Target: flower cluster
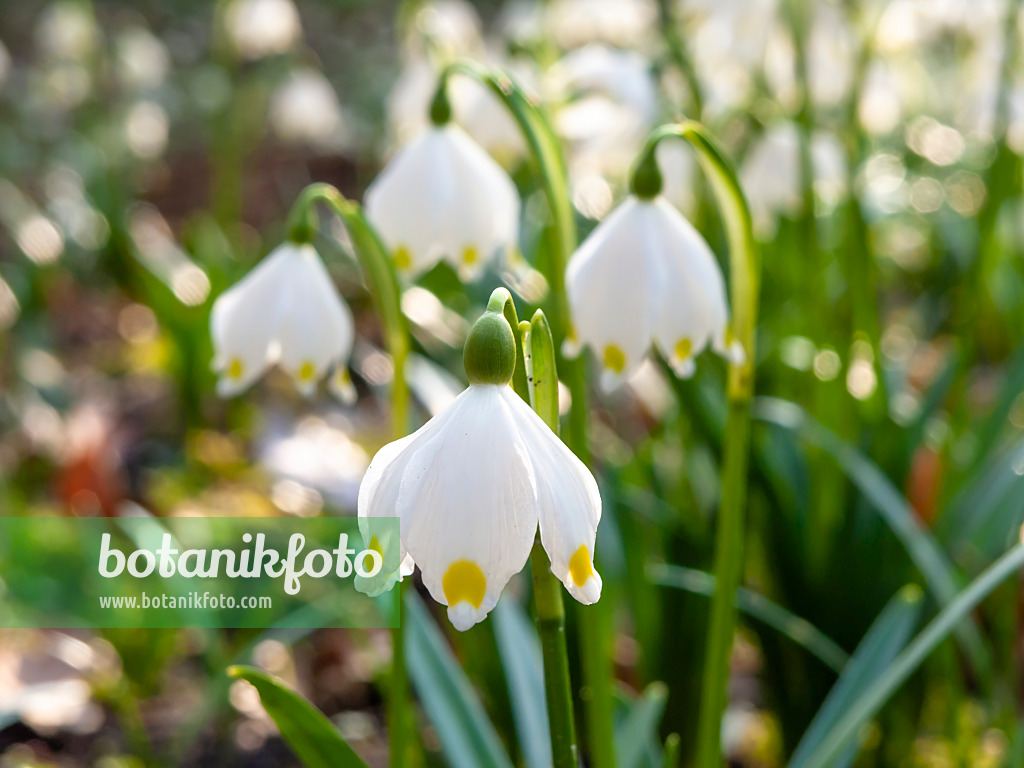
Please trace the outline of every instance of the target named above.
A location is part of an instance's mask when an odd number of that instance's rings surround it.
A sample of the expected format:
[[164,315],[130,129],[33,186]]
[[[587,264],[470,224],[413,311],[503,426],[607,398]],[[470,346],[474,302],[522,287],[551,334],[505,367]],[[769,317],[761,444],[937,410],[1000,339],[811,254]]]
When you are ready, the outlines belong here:
[[[447,608],[452,624],[462,631],[485,618],[510,578],[524,567],[538,533],[552,572],[578,601],[588,604],[599,599],[602,583],[593,563],[601,500],[593,474],[509,385],[517,358],[514,331],[501,313],[506,290],[499,289],[467,338],[465,356],[469,388],[414,433],[383,447],[372,460],[359,489],[358,512],[367,540],[386,557],[383,572],[359,585],[370,594],[388,589],[419,566],[427,590]],[[743,348],[731,338],[724,280],[715,256],[699,233],[664,195],[655,141],[637,164],[632,193],[596,228],[567,262],[564,279],[571,324],[563,346],[569,356],[591,347],[606,390],[621,384],[655,348],[681,377],[693,374],[696,356],[709,347],[737,363],[743,359]],[[398,150],[365,194],[366,217],[387,253],[399,289],[445,261],[464,281],[475,280],[517,253],[522,202],[510,175],[454,121],[450,71],[441,76],[419,135]],[[250,275],[217,299],[211,318],[220,393],[232,396],[252,384],[271,364],[279,363],[308,396],[327,371],[343,372],[353,345],[353,319],[311,243],[311,226],[291,226],[293,241],[276,248]],[[562,92],[603,90],[643,113],[653,110],[653,96],[642,87],[645,75],[638,56],[583,46],[553,70]],[[373,519],[399,516],[400,541],[380,541],[374,534]],[[638,143],[644,134],[643,119],[636,124]]]

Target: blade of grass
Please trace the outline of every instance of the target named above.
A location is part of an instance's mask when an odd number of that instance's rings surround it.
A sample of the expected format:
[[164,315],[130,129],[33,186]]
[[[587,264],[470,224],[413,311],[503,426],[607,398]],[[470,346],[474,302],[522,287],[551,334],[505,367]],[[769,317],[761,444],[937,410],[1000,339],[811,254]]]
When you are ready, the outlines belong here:
[[449,765],[455,768],[512,768],[512,764],[493,726],[485,715],[482,704],[421,599],[413,590],[405,595],[405,628],[408,633],[406,660],[413,684],[422,703],[424,711],[436,730]]
[[[905,498],[881,470],[854,447],[841,439],[812,418],[796,404],[775,398],[757,398],[754,408],[754,418],[793,430],[810,443],[829,453],[864,497],[880,514],[901,543],[940,605],[948,606],[956,596],[960,581],[957,571],[931,532],[920,523]],[[987,684],[992,678],[992,663],[990,651],[976,625],[972,622],[957,628],[957,637],[979,678]]]
[[[837,672],[842,672],[849,658],[845,651],[834,641],[805,619],[801,618],[754,591],[741,587],[736,594],[736,606],[739,610],[771,627],[792,640]],[[648,578],[651,582],[662,586],[678,588],[693,593],[710,597],[715,591],[715,577],[705,572],[676,565],[650,564],[647,569]]]
[[821,743],[806,759],[802,768],[822,768],[831,767],[870,719],[874,717],[889,699],[918,668],[928,655],[956,629],[982,601],[1007,579],[1017,574],[1024,564],[1024,544],[1018,544],[1006,553],[976,579],[942,610],[894,661],[883,670],[876,681],[847,707],[842,716],[824,737]]
[[[1021,524],[1020,488],[1024,485],[1024,479],[1019,472],[1024,465],[1024,440],[999,454],[977,470],[973,477],[947,505],[936,527],[938,534],[947,542],[959,544],[969,541],[978,547],[979,533],[990,532],[990,541],[984,543],[989,546],[1005,546],[1005,536]],[[1001,535],[989,529],[1000,527],[1000,510],[1006,518]]]
[[492,614],[494,632],[510,696],[518,740],[525,764],[530,768],[547,768],[552,765],[552,756],[542,668],[541,650],[536,631],[520,605],[512,598],[506,597],[499,601]]
[[227,674],[231,677],[244,680],[254,686],[258,692],[264,708],[276,724],[284,739],[307,768],[367,768],[365,764],[341,736],[328,718],[305,699],[278,680],[256,668],[245,666],[228,667]]
[[[847,666],[821,706],[794,752],[788,768],[805,768],[808,756],[814,752],[854,700],[876,681],[907,643],[918,621],[923,594],[917,585],[908,585],[898,593],[881,612],[859,644]],[[849,765],[855,755],[852,745],[831,768],[842,768]]]
[[658,745],[657,730],[667,700],[668,692],[667,686],[660,682],[655,682],[650,684],[633,704],[627,716],[615,729],[616,765],[620,768],[639,768],[647,751],[648,745],[652,740]]

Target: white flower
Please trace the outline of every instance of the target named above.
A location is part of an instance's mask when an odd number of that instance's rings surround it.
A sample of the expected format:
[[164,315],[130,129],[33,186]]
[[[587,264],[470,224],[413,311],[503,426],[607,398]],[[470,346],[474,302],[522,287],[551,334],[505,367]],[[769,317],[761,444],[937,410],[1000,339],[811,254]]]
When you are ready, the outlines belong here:
[[282,140],[290,142],[305,142],[317,145],[322,145],[339,142],[344,138],[342,112],[335,91],[325,76],[315,69],[294,69],[276,90],[271,98],[269,109],[270,122],[274,131]]
[[567,341],[566,353],[575,354],[583,344],[593,348],[604,369],[601,379],[602,387],[610,389],[639,367],[651,345],[657,346],[680,376],[691,376],[695,367],[692,359],[710,343],[715,350],[733,360],[742,360],[743,351],[737,342],[729,342],[728,311],[722,274],[709,246],[689,222],[663,196],[650,199],[629,196],[590,235],[571,258],[566,271],[566,285],[573,325],[573,337]]
[[459,127],[449,123],[433,126],[400,150],[366,192],[366,213],[392,252],[398,271],[415,276],[429,270],[443,257],[457,269],[464,280],[474,278],[496,254],[512,252],[517,246],[520,202],[515,186],[505,171]]
[[337,367],[332,383],[342,400],[353,394],[345,367],[354,341],[354,327],[350,310],[338,294],[322,262],[313,247],[289,242],[281,245],[272,252],[250,273],[216,300],[211,313],[211,331],[214,349],[213,369],[220,374],[217,391],[223,396],[234,395],[251,385],[275,362],[292,375],[300,392],[309,397],[315,390],[317,383],[327,370]]
[[225,28],[234,47],[244,58],[253,59],[286,52],[298,42],[302,35],[301,23],[297,9],[291,0],[233,0],[227,8],[225,16]]
[[436,601],[448,606],[448,617],[460,632],[483,620],[495,605],[508,580],[523,568],[534,543],[539,522],[541,541],[551,561],[551,571],[580,603],[591,604],[600,598],[602,582],[593,565],[593,553],[602,502],[594,476],[515,392],[503,384],[471,384],[454,402],[415,433],[383,447],[372,460],[360,488],[358,510],[363,530],[375,518],[400,517],[402,576],[411,573],[413,562],[420,567],[424,583]]

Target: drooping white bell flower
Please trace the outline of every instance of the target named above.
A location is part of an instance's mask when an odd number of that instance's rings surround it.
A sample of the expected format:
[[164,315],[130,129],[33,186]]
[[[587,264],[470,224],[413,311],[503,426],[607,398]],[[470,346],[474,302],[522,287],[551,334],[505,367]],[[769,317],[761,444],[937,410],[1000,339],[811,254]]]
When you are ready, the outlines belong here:
[[313,69],[301,68],[292,71],[271,96],[269,108],[269,120],[274,133],[285,142],[303,142],[317,146],[327,147],[343,145],[348,138],[341,107],[334,89],[323,74]]
[[235,395],[250,386],[271,366],[277,363],[292,376],[299,391],[307,397],[314,392],[318,382],[328,370],[336,369],[331,384],[337,395],[347,401],[354,393],[345,367],[353,346],[354,328],[351,312],[338,293],[323,263],[312,245],[286,242],[276,248],[250,273],[216,300],[211,313],[211,332],[214,349],[213,370],[219,373],[218,393],[225,397]]
[[639,367],[649,349],[656,344],[680,377],[688,377],[695,371],[694,357],[708,345],[731,360],[743,360],[741,345],[730,339],[727,304],[723,276],[708,244],[682,214],[660,195],[648,199],[631,195],[600,223],[569,260],[566,272],[566,284],[572,320],[572,337],[566,341],[565,354],[577,354],[583,345],[593,348],[602,367],[601,387],[611,389]]
[[398,152],[365,193],[366,214],[392,252],[398,271],[413,277],[427,271],[443,258],[458,270],[464,280],[474,279],[497,254],[509,254],[517,245],[520,202],[516,188],[506,172],[458,126],[448,122],[432,126]]
[[[513,333],[499,310],[486,312],[470,333],[465,358],[471,385],[444,410],[411,435],[385,446],[374,456],[360,489],[358,511],[363,532],[375,519],[397,516],[400,521],[400,551],[395,559],[403,563],[401,576],[410,572],[413,562],[420,567],[424,583],[436,601],[448,606],[448,618],[460,632],[483,620],[494,607],[508,580],[523,568],[534,544],[538,528],[554,574],[580,603],[591,604],[600,598],[602,582],[592,563],[596,536],[602,501],[593,475],[519,396],[508,386],[515,358]],[[495,365],[494,345],[511,347]]]
[[226,8],[224,20],[227,36],[235,50],[245,59],[254,59],[286,52],[298,43],[302,36],[301,20],[292,0],[233,0]]

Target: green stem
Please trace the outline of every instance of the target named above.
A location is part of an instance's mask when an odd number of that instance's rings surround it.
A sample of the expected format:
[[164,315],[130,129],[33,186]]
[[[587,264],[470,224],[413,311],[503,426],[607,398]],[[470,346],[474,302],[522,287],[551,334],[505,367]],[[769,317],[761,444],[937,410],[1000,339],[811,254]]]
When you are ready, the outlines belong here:
[[[583,358],[565,359],[560,356],[562,343],[570,331],[570,316],[564,280],[566,266],[577,245],[577,232],[561,144],[546,114],[507,74],[475,63],[459,61],[452,64],[442,73],[438,89],[446,89],[448,78],[455,74],[469,76],[489,88],[505,105],[521,130],[536,168],[551,216],[549,257],[544,274],[550,288],[546,310],[548,315],[560,372],[569,390],[571,403],[567,425],[566,443],[584,463],[589,463],[586,429],[587,382]],[[610,653],[611,613],[607,605],[600,604],[576,611],[579,633],[583,683],[589,693],[585,707],[590,765],[594,768],[614,768],[612,666]]]
[[392,432],[396,440],[406,435],[409,415],[409,394],[404,375],[405,364],[410,345],[407,324],[401,308],[401,289],[386,246],[365,217],[358,203],[348,200],[333,186],[323,183],[314,183],[304,189],[294,205],[288,220],[289,238],[301,242],[309,241],[316,229],[315,203],[322,202],[328,205],[342,221],[353,243],[353,248],[368,281],[368,287],[383,322],[385,346],[392,359],[394,371],[391,395]]
[[[577,768],[579,763],[565,627],[565,615],[561,584],[550,571],[550,562],[538,537],[531,553],[531,566],[538,631],[540,635],[553,764],[554,768]],[[511,385],[519,396],[533,408],[555,434],[559,431],[557,400],[558,387],[556,363],[552,336],[544,313],[539,309],[530,322],[519,323],[511,297],[504,288],[493,291],[488,307],[489,311],[503,311],[516,337],[516,368]]]
[[651,180],[651,160],[660,141],[670,137],[681,138],[693,146],[718,201],[729,245],[732,331],[745,353],[743,361],[729,365],[727,394],[728,416],[723,447],[722,491],[717,523],[714,569],[716,589],[712,600],[698,729],[697,768],[721,768],[721,721],[727,702],[729,659],[736,623],[735,596],[742,578],[747,475],[750,435],[750,405],[753,392],[759,263],[748,206],[733,168],[704,127],[692,120],[680,124],[663,126],[651,135],[637,165],[638,174],[633,177],[643,187],[658,183],[656,166]]
[[[560,143],[547,116],[537,102],[527,95],[506,73],[467,61],[459,61],[450,65],[442,72],[438,91],[444,90],[450,77],[455,74],[467,75],[490,89],[505,105],[521,130],[536,168],[551,216],[551,257],[543,272],[550,288],[546,308],[557,354],[570,328],[568,301],[564,283],[566,266],[577,245],[575,219],[568,187],[566,167]],[[569,414],[567,443],[583,461],[587,463],[586,422],[586,382],[582,359],[572,360],[559,359],[559,367],[572,395],[572,407]]]
[[565,616],[561,584],[550,571],[550,562],[539,540],[534,546],[531,555],[531,565],[538,630],[542,649],[546,698],[549,718],[552,752],[554,768],[577,768],[579,761],[577,752],[572,695],[565,630]]
[[[368,282],[368,287],[379,312],[384,329],[385,345],[392,359],[394,372],[391,393],[391,417],[394,440],[404,437],[408,428],[409,412],[409,392],[405,377],[405,364],[410,347],[407,323],[401,309],[401,289],[386,247],[380,237],[365,218],[359,205],[347,199],[334,186],[315,182],[304,189],[294,205],[288,220],[288,235],[290,239],[305,243],[313,237],[317,224],[315,206],[317,202],[324,202],[336,213],[346,227]],[[391,768],[405,768],[409,763],[412,718],[409,708],[409,690],[405,661],[403,628],[400,620],[397,627],[391,631],[393,657],[389,684],[388,707],[388,729]]]

